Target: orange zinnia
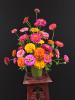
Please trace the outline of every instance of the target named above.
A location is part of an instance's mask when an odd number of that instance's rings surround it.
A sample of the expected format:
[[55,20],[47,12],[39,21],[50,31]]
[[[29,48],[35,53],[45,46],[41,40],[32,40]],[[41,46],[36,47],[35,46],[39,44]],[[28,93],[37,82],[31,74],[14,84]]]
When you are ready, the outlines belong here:
[[54,44],[54,41],[52,40],[48,40],[48,44]]
[[44,58],[45,50],[42,48],[40,47],[36,49],[34,55],[36,58],[36,59],[40,60]]
[[53,52],[50,52],[49,56],[51,57],[55,57],[54,56]]
[[18,57],[17,63],[19,67],[24,67],[25,66],[24,57],[20,57],[19,59]]
[[12,52],[12,56],[15,57],[16,55],[16,50],[13,50]]

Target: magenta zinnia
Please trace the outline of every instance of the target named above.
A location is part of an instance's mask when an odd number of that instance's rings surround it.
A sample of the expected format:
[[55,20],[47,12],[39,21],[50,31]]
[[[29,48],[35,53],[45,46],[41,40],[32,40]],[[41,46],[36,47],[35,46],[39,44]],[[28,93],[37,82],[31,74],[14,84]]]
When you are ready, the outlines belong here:
[[38,26],[42,27],[46,26],[46,20],[42,19],[37,19],[35,23],[34,22],[34,26],[38,27]]
[[27,66],[31,66],[34,65],[35,61],[35,57],[31,54],[30,54],[26,56],[25,59],[25,63]]
[[32,35],[31,33],[30,40],[34,43],[39,43],[41,39],[41,35],[38,33],[33,33]]

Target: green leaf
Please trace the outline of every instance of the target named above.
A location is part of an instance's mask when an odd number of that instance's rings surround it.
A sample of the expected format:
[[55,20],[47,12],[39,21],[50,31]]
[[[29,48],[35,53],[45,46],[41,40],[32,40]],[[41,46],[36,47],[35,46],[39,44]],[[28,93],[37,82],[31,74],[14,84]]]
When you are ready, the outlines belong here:
[[18,42],[18,45],[22,46],[24,44],[22,42]]
[[50,45],[52,46],[52,48],[56,47],[53,45],[55,44]]

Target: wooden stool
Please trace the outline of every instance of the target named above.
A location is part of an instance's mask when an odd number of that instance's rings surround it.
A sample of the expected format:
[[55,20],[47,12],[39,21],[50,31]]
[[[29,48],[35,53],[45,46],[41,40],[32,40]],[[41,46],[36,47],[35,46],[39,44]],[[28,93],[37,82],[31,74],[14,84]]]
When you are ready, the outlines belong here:
[[[49,91],[48,87],[48,83],[49,83],[53,82],[49,76],[47,75],[42,76],[40,79],[35,79],[32,77],[25,77],[23,83],[25,85],[27,85],[27,100],[50,100]],[[26,78],[28,79],[25,79]]]

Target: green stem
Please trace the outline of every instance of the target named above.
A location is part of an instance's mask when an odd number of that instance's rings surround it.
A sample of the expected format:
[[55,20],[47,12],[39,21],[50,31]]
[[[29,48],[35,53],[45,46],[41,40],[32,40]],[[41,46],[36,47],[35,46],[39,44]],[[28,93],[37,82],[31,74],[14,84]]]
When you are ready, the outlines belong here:
[[19,39],[19,35],[16,33],[17,38]]
[[29,21],[28,20],[27,24],[31,29],[31,25]]
[[36,21],[37,19],[37,12],[36,14]]
[[53,31],[52,40],[54,39],[54,33],[55,33],[53,29]]

